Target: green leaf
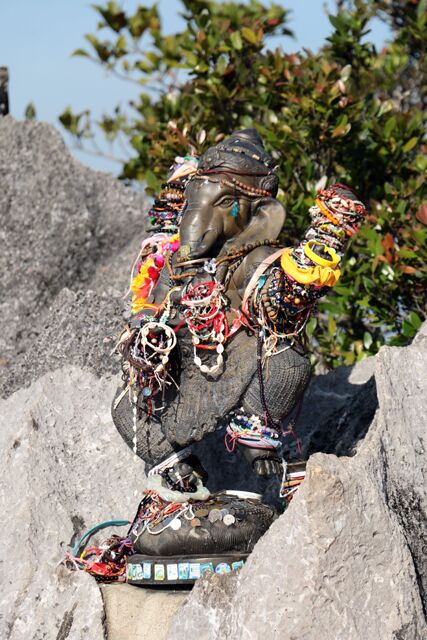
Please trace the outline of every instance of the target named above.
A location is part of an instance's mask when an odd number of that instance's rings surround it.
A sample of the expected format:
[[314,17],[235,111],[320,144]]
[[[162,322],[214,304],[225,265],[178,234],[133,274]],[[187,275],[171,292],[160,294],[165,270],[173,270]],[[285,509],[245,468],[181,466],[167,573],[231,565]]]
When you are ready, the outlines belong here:
[[333,27],[338,31],[343,29],[343,23],[340,16],[338,16],[328,15],[328,18]]
[[401,249],[399,249],[397,253],[398,253],[399,257],[413,259],[418,257],[418,254],[412,250],[411,250],[403,248]]
[[227,56],[223,54],[218,59],[216,66],[216,70],[219,75],[223,75],[228,65],[228,56]]
[[353,353],[355,352],[347,351],[349,352],[343,352],[344,361],[346,365],[350,365],[354,364],[356,357],[357,356]]
[[155,175],[151,170],[147,170],[144,175],[145,181],[147,185],[149,188],[154,190],[157,188],[158,184],[158,180]]
[[124,27],[127,23],[126,17],[124,13],[116,2],[109,1],[106,7],[102,7],[101,5],[92,5],[102,16],[107,24],[113,31],[118,32]]
[[71,54],[71,56],[77,56],[86,57],[90,57],[90,54],[85,50],[81,48],[76,48]]
[[416,331],[416,329],[412,324],[405,320],[404,319],[402,326],[402,331],[403,335],[407,337],[411,337],[415,335]]
[[369,350],[373,343],[373,340],[371,335],[369,332],[365,332],[363,335],[363,344],[366,350]]
[[185,57],[188,63],[191,67],[193,67],[197,66],[198,60],[198,58],[194,52],[190,51],[186,51],[185,53]]
[[359,307],[364,308],[368,308],[370,307],[370,303],[369,296],[365,296],[365,297],[359,300],[358,301],[357,303]]
[[348,124],[341,124],[334,128],[334,129],[332,133],[332,138],[343,137],[351,130],[351,123],[346,123]]
[[395,116],[391,116],[387,121],[384,127],[384,134],[386,138],[389,138],[394,128],[396,127],[397,121]]
[[126,51],[126,39],[124,35],[120,35],[116,42],[116,52],[118,52],[121,54],[125,53]]
[[407,153],[408,152],[414,148],[418,142],[418,138],[416,137],[412,137],[403,147],[402,149],[403,153]]
[[313,317],[312,317],[307,324],[306,329],[306,330],[308,337],[312,337],[317,325],[317,318]]
[[413,311],[409,314],[408,321],[417,331],[421,326],[422,324],[422,321],[418,315]]
[[243,27],[241,31],[243,36],[249,43],[257,45],[258,43],[258,38],[254,31],[247,27]]
[[231,34],[230,39],[232,44],[234,48],[235,49],[239,51],[242,49],[243,45],[241,35],[239,31],[236,31]]
[[378,118],[392,110],[394,107],[394,102],[391,100],[384,100],[381,104],[379,109],[378,112]]
[[32,120],[36,119],[37,115],[35,105],[31,102],[26,106],[24,115],[26,120]]

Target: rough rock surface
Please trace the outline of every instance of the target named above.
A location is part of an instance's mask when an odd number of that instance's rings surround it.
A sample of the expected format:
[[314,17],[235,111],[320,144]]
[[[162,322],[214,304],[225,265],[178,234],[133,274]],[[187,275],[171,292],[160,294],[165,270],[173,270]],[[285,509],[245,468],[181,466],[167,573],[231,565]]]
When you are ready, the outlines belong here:
[[108,640],[166,640],[169,628],[174,616],[187,597],[189,592],[185,590],[176,591],[139,588],[124,584],[115,584],[101,586],[106,613],[106,631]]
[[318,453],[312,456],[308,465],[308,476],[289,508],[274,524],[257,545],[246,566],[237,577],[207,577],[200,581],[175,619],[169,636],[170,640],[189,638],[196,628],[200,640],[254,640],[261,637],[284,640],[358,640],[374,638],[381,640],[421,640],[427,636],[425,619],[426,565],[427,468],[425,450],[427,328],[425,324],[411,346],[404,348],[383,348],[374,360],[374,371],[379,407],[367,434],[352,458]]
[[[104,336],[120,327],[121,298],[125,281],[123,268],[128,269],[139,241],[144,233],[143,212],[146,208],[146,198],[107,175],[84,167],[72,158],[62,139],[53,127],[41,122],[16,122],[9,116],[0,119],[0,216],[2,223],[0,234],[2,249],[0,256],[0,312],[2,320],[2,331],[0,337],[0,365],[4,370],[0,387],[0,392],[5,395],[35,379],[39,375],[61,365],[65,346],[68,362],[86,365],[102,373],[112,368],[111,362],[99,347]],[[96,289],[98,296],[86,294],[85,305],[78,304],[82,289]],[[72,290],[65,297],[58,294],[65,288]],[[94,357],[96,350],[101,356]],[[31,366],[36,359],[37,367]]]
[[115,383],[105,378],[100,380],[91,373],[77,368],[68,367],[45,375],[27,389],[17,392],[0,404],[0,462],[2,473],[0,492],[3,537],[0,549],[1,564],[0,579],[0,637],[9,640],[52,640],[99,640],[104,639],[104,607],[97,583],[86,574],[71,572],[60,565],[69,544],[74,543],[91,526],[106,519],[132,519],[144,485],[143,462],[135,461],[113,425],[109,412],[110,398]]

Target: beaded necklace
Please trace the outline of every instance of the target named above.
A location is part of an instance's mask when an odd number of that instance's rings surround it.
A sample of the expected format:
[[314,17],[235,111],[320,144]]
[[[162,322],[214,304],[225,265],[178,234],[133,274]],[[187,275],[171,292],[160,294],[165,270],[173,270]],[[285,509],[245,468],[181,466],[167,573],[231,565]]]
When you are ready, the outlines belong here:
[[[216,281],[212,280],[194,286],[190,285],[186,288],[186,292],[181,299],[181,303],[185,308],[184,315],[187,327],[192,337],[194,356],[194,363],[203,374],[211,375],[219,373],[222,369],[223,364],[224,342],[228,339],[229,329],[225,310],[228,303],[223,295],[223,286]],[[197,354],[197,349],[215,350],[217,355],[216,363],[210,367],[203,363],[201,357]]]
[[197,169],[198,165],[198,158],[191,156],[184,157],[176,157],[170,171],[170,176],[167,182],[161,184],[161,190],[148,213],[148,217],[156,232],[167,233],[177,233],[185,203],[185,198],[184,194],[187,183]]

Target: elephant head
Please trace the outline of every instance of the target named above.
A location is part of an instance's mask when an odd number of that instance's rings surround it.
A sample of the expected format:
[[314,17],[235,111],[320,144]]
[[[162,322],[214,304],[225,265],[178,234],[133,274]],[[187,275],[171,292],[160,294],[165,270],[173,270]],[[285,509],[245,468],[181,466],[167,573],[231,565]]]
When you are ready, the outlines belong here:
[[180,227],[181,246],[179,260],[220,257],[231,248],[262,240],[275,240],[281,231],[285,218],[285,210],[276,198],[278,183],[272,158],[265,152],[261,138],[254,128],[235,132],[227,139],[209,149],[201,156],[198,171],[188,183],[185,194],[187,202]]

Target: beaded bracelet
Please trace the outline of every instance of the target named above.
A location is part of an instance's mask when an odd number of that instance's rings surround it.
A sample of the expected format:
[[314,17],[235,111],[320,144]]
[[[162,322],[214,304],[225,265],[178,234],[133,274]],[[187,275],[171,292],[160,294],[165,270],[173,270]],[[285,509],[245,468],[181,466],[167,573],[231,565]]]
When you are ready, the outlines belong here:
[[[339,264],[340,258],[334,250],[328,246],[314,240],[310,240],[305,244],[303,245],[303,249],[306,256],[314,263],[322,266],[334,268]],[[326,252],[330,256],[329,260],[322,257],[315,253],[312,248],[315,246],[323,247]]]
[[[141,343],[145,346],[149,344],[150,348],[157,353],[168,353],[175,347],[177,342],[177,338],[175,333],[171,327],[163,323],[159,322],[148,322],[141,328],[140,333]],[[166,348],[157,347],[148,341],[148,333],[154,329],[160,329],[164,331],[168,338],[167,338],[170,342]]]

